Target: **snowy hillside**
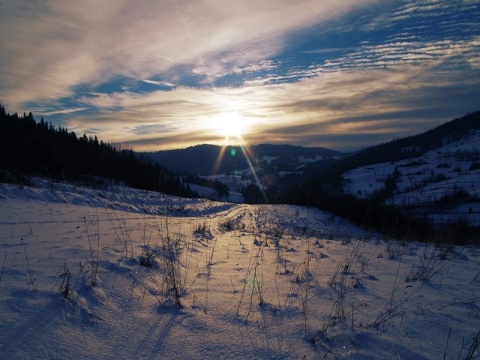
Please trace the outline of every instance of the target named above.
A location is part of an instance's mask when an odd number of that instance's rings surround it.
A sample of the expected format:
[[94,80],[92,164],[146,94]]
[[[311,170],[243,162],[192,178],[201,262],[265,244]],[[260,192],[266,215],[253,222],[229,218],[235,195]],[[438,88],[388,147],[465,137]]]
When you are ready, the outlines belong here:
[[447,222],[462,221],[475,226],[480,226],[480,132],[477,131],[459,140],[428,152],[422,156],[412,159],[372,165],[362,167],[346,172],[343,176],[346,181],[345,191],[363,199],[386,187],[386,179],[395,185],[392,195],[386,203],[414,208],[419,213],[427,212],[431,220],[443,223]]
[[[429,244],[387,242],[327,213],[309,208],[279,205],[245,205],[179,198],[113,185],[98,189],[34,179],[34,187],[0,184],[0,359],[86,358],[91,359],[409,359],[479,359],[480,335],[480,248],[437,246]],[[352,182],[351,192],[370,190]]]

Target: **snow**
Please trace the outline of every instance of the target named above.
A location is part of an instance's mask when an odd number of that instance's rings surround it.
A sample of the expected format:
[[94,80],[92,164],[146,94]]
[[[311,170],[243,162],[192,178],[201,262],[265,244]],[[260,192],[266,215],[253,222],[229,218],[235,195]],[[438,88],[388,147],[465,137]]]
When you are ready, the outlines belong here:
[[[35,179],[33,187],[0,184],[0,358],[177,359],[221,358],[226,359],[449,359],[466,358],[480,327],[480,250],[476,247],[450,247],[427,244],[387,242],[377,235],[366,232],[333,215],[311,208],[280,205],[247,205],[178,198],[112,184],[99,189]],[[176,280],[181,308],[176,307],[171,279]],[[152,267],[141,265],[149,255]],[[173,279],[169,271],[170,264],[176,272]],[[64,281],[69,277],[68,293]]]
[[[386,202],[399,206],[426,206],[430,215],[430,220],[439,223],[462,221],[474,226],[480,226],[480,202],[474,201],[461,207],[447,211],[432,211],[430,203],[438,200],[445,196],[461,190],[476,198],[480,198],[480,169],[474,170],[468,170],[473,162],[480,162],[480,132],[477,131],[459,140],[445,145],[437,149],[430,151],[419,157],[411,159],[365,166],[349,171],[343,175],[346,182],[344,191],[360,198],[365,198],[384,187],[386,177],[392,176],[396,170],[398,175],[396,181],[397,189],[392,197]],[[469,212],[470,206],[474,212]]]
[[277,159],[278,159],[278,157],[268,156],[263,156],[262,160],[266,162],[269,166],[271,163],[271,162]]

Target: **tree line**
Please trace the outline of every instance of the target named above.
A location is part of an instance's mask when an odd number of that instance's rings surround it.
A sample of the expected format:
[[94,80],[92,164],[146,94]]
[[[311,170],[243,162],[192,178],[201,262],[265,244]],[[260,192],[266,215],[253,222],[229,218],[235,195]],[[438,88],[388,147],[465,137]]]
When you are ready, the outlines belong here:
[[229,194],[229,190],[228,186],[224,184],[219,181],[193,175],[188,175],[184,177],[184,182],[185,182],[189,184],[194,184],[210,188],[216,190],[218,194],[219,198],[228,198]]
[[196,195],[182,183],[180,178],[176,173],[145,158],[140,157],[130,149],[123,149],[93,137],[84,134],[80,136],[64,127],[56,127],[42,119],[38,123],[34,118],[32,113],[20,115],[7,113],[4,106],[0,105],[0,177],[0,181],[14,181],[21,182],[31,176],[44,176],[60,180],[96,182],[101,178],[122,182],[129,186],[146,190],[160,191],[168,194],[191,197]]

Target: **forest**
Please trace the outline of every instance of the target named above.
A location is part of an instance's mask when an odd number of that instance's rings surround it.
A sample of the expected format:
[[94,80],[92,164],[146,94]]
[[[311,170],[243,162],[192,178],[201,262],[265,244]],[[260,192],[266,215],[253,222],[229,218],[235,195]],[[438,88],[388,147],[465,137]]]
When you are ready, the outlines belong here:
[[101,186],[106,179],[124,183],[129,186],[147,190],[159,191],[167,194],[190,197],[194,197],[195,193],[182,183],[180,177],[174,172],[137,155],[134,151],[104,142],[96,137],[79,136],[74,132],[62,127],[56,127],[46,122],[42,118],[38,123],[34,118],[31,112],[22,116],[7,113],[4,106],[0,106],[0,177],[1,182],[28,183],[29,176],[43,176],[50,177],[54,180],[80,181],[90,185]]

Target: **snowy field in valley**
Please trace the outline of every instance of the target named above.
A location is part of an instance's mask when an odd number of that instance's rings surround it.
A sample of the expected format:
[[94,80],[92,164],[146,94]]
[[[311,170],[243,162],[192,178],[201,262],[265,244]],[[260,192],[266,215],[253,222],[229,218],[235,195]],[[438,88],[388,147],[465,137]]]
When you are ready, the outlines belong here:
[[31,187],[0,184],[0,359],[82,358],[95,359],[376,359],[479,359],[480,334],[480,249],[474,246],[452,247],[389,241],[355,227],[343,220],[315,209],[278,205],[245,205],[179,198],[112,185],[95,189],[37,179]]

